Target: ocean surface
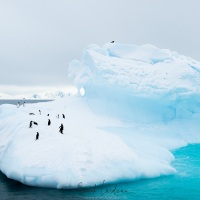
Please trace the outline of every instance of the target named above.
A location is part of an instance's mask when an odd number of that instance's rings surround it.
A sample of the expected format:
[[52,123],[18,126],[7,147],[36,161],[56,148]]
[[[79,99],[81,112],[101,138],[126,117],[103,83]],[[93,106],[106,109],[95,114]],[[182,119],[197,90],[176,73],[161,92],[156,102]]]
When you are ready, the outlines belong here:
[[[34,187],[27,186],[13,180],[9,179],[3,174],[0,171],[0,200],[19,200],[23,199],[34,200],[38,200],[69,199],[73,199],[88,200],[92,199],[97,200],[115,199],[122,200],[122,199],[133,200],[149,199],[158,200],[181,199],[188,200],[186,199],[199,200],[200,198],[200,144],[193,144],[176,150],[172,152],[176,158],[172,165],[177,169],[177,173],[173,175],[150,179],[140,180],[124,183],[118,183],[106,185],[106,179],[99,187],[74,189],[68,190],[61,190],[44,188]],[[33,103],[49,101],[51,100],[0,100],[0,105],[6,103],[17,104],[17,102],[24,103]]]
[[53,99],[0,99],[0,105],[5,104],[12,104],[17,105],[18,101],[21,106],[25,101],[25,105],[27,103],[33,103],[44,102],[53,101]]

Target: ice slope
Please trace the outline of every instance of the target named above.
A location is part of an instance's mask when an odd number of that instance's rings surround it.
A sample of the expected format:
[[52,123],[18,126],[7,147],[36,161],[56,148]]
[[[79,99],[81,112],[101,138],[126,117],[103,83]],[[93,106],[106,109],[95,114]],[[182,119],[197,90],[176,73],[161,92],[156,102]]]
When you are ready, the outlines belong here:
[[[117,127],[123,125],[118,120],[95,115],[88,107],[87,103],[79,97],[68,97],[63,100],[47,103],[31,104],[18,108],[12,105],[2,105],[0,108],[1,115],[0,122],[1,131],[0,129],[0,169],[8,177],[28,185],[36,186],[60,188],[72,188],[77,187],[81,181],[84,186],[92,186],[102,184],[104,179],[108,183],[116,181],[129,180],[151,177],[156,177],[165,174],[173,173],[175,171],[169,164],[173,157],[166,149],[157,145],[153,147],[151,142],[146,143],[156,149],[157,153],[151,153],[144,149],[135,149],[129,146],[118,136],[108,132],[104,128],[110,126]],[[57,131],[62,122],[64,126],[64,136]],[[28,127],[31,120],[35,121],[39,124],[30,129]],[[66,119],[55,118],[58,113],[65,113]],[[52,125],[48,128],[47,121],[48,117],[52,121]],[[39,141],[35,141],[36,132],[40,133]],[[34,112],[36,116],[30,116],[28,112]],[[42,110],[42,115],[39,115],[38,109]],[[148,161],[148,165],[144,164]]]
[[[175,173],[177,171],[170,165],[174,158],[170,150],[192,143],[200,142],[200,104],[199,97],[200,71],[199,62],[167,50],[161,50],[153,46],[147,45],[142,46],[118,44],[106,44],[102,47],[91,45],[84,50],[81,60],[73,60],[69,65],[69,75],[74,81],[80,93],[76,96],[67,97],[53,102],[34,104],[18,108],[11,105],[0,105],[0,170],[8,177],[19,181],[25,184],[35,186],[61,188],[75,188],[81,185],[87,187],[101,184],[104,180],[108,183],[156,177]],[[39,123],[38,127],[28,128],[31,119]],[[58,128],[62,122],[64,126],[64,136],[58,132]],[[66,115],[66,119],[56,118],[57,113]],[[37,130],[40,134],[39,140],[35,142],[35,137]],[[52,125],[48,128],[47,123],[48,118],[52,120]],[[29,116],[29,112],[33,112],[37,115]],[[42,109],[42,116],[37,112]],[[46,116],[49,112],[50,117]]]

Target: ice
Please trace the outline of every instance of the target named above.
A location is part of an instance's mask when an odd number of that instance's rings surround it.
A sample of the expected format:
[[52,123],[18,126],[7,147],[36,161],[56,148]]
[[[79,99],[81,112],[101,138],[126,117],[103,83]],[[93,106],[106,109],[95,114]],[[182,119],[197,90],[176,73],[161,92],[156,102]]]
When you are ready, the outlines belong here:
[[[190,143],[200,143],[200,127],[199,123],[200,117],[200,63],[192,59],[167,50],[159,49],[151,45],[139,46],[135,45],[113,44],[108,43],[101,47],[94,44],[84,49],[81,60],[72,60],[69,65],[69,75],[74,81],[79,92],[77,95],[46,103],[31,104],[18,108],[12,105],[0,105],[0,170],[8,177],[19,181],[25,184],[34,186],[58,188],[77,188],[80,184],[84,187],[99,185],[104,182],[109,183],[150,178],[176,173],[176,169],[171,166],[171,162],[175,159],[170,150],[184,146]],[[38,126],[28,129],[30,120],[38,122]],[[59,127],[62,122],[64,126],[64,134],[59,134]],[[35,141],[36,132],[40,133],[39,140]],[[46,126],[49,118],[52,122],[51,126]],[[65,119],[61,118],[61,113],[65,113]],[[33,116],[29,115],[30,111],[36,114]],[[43,115],[38,114],[40,109]],[[55,118],[60,113],[60,118]]]
[[104,46],[104,50],[105,48],[108,52],[110,56],[128,59],[141,61],[146,62],[152,64],[159,63],[157,62],[162,62],[168,59],[170,60],[172,56],[172,53],[168,50],[162,50],[157,48],[157,47],[150,45],[145,45],[141,46],[135,45],[116,44],[118,43],[112,44],[109,43]]

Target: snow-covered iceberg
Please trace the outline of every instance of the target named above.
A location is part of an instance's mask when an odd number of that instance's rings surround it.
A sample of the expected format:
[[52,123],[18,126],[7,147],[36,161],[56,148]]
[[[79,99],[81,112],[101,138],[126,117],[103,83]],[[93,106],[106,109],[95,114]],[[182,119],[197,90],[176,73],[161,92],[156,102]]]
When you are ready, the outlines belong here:
[[[73,80],[80,93],[75,96],[70,96],[53,102],[34,104],[18,108],[11,105],[0,105],[0,170],[8,177],[19,181],[27,185],[60,188],[75,188],[81,185],[87,187],[102,184],[104,180],[108,183],[149,178],[172,174],[177,171],[170,165],[174,158],[170,150],[192,143],[200,142],[200,127],[199,123],[200,117],[200,63],[192,59],[167,50],[162,50],[150,45],[141,46],[118,44],[106,44],[102,47],[91,45],[84,50],[81,60],[72,60],[69,65],[69,75]],[[38,122],[38,126],[28,128],[30,120]],[[64,126],[64,136],[58,132],[61,122]],[[35,141],[36,132],[40,133],[39,140]],[[52,122],[51,126],[46,126],[49,118]],[[41,116],[37,110],[42,110]],[[60,115],[65,113],[65,119]],[[32,111],[36,115],[29,115]],[[56,117],[59,113],[61,118]]]
[[[168,121],[177,118],[184,118],[190,116],[195,113],[199,113],[200,79],[200,63],[192,59],[167,50],[162,50],[150,45],[137,46],[133,45],[111,44],[107,44],[102,48],[96,45],[90,45],[84,52],[81,61],[73,60],[69,65],[69,75],[74,78],[76,86],[80,89],[84,90],[85,95],[90,103],[94,104],[93,108],[104,113],[106,107],[106,114],[117,115],[125,119],[144,121],[153,121],[157,120]],[[95,106],[98,100],[99,105]]]

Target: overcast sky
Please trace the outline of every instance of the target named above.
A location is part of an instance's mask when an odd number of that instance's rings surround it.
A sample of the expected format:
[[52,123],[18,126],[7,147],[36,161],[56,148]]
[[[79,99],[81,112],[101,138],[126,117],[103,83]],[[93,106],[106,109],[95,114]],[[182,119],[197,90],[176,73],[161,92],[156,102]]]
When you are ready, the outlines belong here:
[[0,0],[0,92],[14,93],[22,92],[24,87],[28,88],[51,87],[62,88],[71,84],[67,77],[67,71],[68,63],[73,59],[80,59],[83,48],[92,43],[102,45],[113,40],[119,43],[125,43],[142,45],[143,44],[151,44],[161,48],[166,48],[193,58],[200,61],[200,11],[200,0]]

